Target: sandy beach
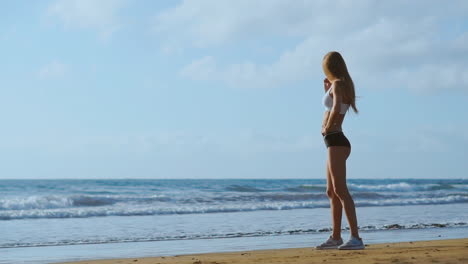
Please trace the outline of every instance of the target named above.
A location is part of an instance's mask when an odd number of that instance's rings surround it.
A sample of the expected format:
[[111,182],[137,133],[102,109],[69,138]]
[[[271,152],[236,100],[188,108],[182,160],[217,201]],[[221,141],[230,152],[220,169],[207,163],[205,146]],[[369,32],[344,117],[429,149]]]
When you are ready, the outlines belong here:
[[158,257],[118,259],[84,261],[76,262],[65,262],[61,264],[106,264],[115,263],[126,264],[130,263],[153,264],[219,264],[242,263],[295,263],[299,264],[320,263],[348,263],[352,264],[357,263],[378,263],[382,264],[389,263],[468,263],[468,238],[459,239],[439,240],[391,243],[387,243],[367,245],[366,249],[362,250],[353,250],[349,251],[341,250],[317,250],[312,247],[286,249],[266,250],[246,251],[222,253],[216,253],[181,255]]

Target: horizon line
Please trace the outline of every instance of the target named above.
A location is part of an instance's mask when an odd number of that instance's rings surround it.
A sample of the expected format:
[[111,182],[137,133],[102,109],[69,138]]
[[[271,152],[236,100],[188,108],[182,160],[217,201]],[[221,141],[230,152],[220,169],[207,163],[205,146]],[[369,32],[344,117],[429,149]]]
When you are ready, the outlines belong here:
[[[321,179],[326,180],[326,178],[319,178],[0,178],[0,180],[310,180],[314,180]],[[355,179],[364,180],[377,180],[394,179],[398,179],[402,180],[407,179],[425,179],[440,180],[451,179],[468,180],[468,177],[462,178],[446,178],[448,177],[442,178],[399,178],[397,177],[393,178],[388,177],[384,178],[347,178],[351,180]]]

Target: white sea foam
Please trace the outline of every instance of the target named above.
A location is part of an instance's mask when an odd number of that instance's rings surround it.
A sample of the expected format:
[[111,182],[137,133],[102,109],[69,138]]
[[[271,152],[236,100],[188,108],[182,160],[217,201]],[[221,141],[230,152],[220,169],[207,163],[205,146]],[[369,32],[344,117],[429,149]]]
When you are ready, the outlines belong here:
[[[149,234],[144,237],[99,238],[85,239],[66,239],[58,241],[30,242],[25,241],[21,242],[14,242],[0,243],[0,248],[7,248],[56,246],[94,244],[118,243],[137,242],[162,241],[181,240],[207,239],[241,237],[255,237],[268,236],[289,235],[306,234],[323,233],[327,233],[332,230],[329,228],[322,228],[318,229],[310,228],[305,229],[287,229],[272,231],[237,232],[221,233],[201,233],[178,235],[165,235]],[[445,222],[443,223],[426,223],[408,224],[398,223],[375,226],[376,225],[361,226],[359,230],[364,231],[392,230],[395,229],[417,229],[436,228],[459,227],[468,227],[468,223],[464,222]]]
[[[122,203],[99,206],[76,207],[62,208],[52,208],[44,209],[38,208],[26,210],[0,210],[0,220],[29,219],[52,218],[77,218],[115,216],[161,215],[176,214],[226,213],[227,212],[241,212],[267,210],[285,210],[309,208],[320,208],[329,207],[329,203],[328,199],[315,199],[317,200],[291,201],[235,202],[211,203],[185,204],[159,203],[156,204],[152,203],[141,204],[129,203]],[[356,206],[385,206],[396,205],[400,206],[415,205],[440,204],[463,203],[468,203],[468,195],[451,195],[440,197],[411,197],[401,198],[373,199],[373,196],[366,199],[355,199]]]

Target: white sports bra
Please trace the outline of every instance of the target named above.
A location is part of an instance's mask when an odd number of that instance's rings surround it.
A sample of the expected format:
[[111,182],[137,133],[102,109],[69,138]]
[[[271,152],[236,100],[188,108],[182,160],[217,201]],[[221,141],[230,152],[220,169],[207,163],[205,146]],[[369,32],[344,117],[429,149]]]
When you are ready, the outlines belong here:
[[[333,106],[333,99],[330,94],[333,85],[332,85],[325,94],[322,100],[326,111],[331,111],[331,110]],[[345,114],[347,110],[348,110],[350,105],[341,103],[340,112],[340,114]]]

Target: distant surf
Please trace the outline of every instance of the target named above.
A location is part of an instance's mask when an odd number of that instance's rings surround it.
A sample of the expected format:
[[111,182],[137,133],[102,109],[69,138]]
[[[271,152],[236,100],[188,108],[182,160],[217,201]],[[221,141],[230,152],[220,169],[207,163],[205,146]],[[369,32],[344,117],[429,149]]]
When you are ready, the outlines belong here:
[[[48,180],[34,180],[26,181],[4,180],[0,182],[0,220],[63,218],[77,218],[119,216],[218,213],[269,210],[286,210],[330,207],[326,192],[326,183],[322,180]],[[468,203],[468,180],[439,180],[418,179],[400,180],[393,179],[373,180],[350,180],[348,186],[358,207],[379,206],[397,206]]]

